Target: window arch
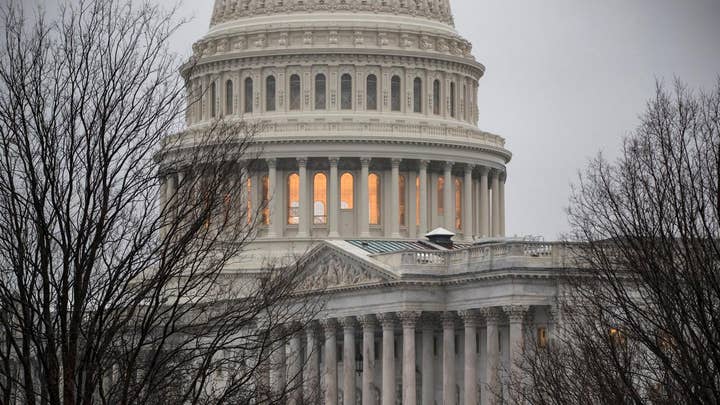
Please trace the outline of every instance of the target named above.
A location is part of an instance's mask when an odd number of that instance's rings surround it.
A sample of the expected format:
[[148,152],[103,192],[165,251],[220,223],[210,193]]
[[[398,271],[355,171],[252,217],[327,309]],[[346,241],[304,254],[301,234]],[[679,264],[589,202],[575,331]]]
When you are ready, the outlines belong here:
[[422,113],[422,80],[419,78],[415,78],[413,85],[413,111],[416,113]]
[[404,175],[400,175],[399,178],[399,223],[402,227],[407,225],[406,218],[406,179]]
[[455,190],[454,189],[455,199],[455,229],[461,230],[463,225],[462,216],[462,190],[463,186],[461,178],[456,178],[454,182]]
[[400,77],[396,75],[392,77],[391,82],[391,111],[401,111],[401,98],[400,94],[401,90],[401,81]]
[[366,91],[367,95],[366,110],[377,110],[377,76],[373,74],[367,75],[366,84]]
[[291,225],[295,225],[299,224],[300,206],[299,194],[300,188],[300,179],[298,173],[293,173],[288,176],[287,183],[287,223]]
[[368,175],[369,213],[369,225],[380,225],[380,178],[376,173],[372,173]]
[[270,225],[270,206],[269,177],[266,175],[262,177],[262,200],[261,204],[262,208],[262,225]]
[[326,77],[323,73],[315,75],[315,110],[322,110],[326,109]]
[[245,78],[244,89],[245,92],[244,97],[244,111],[247,113],[253,113],[253,82],[252,78]]
[[456,116],[456,86],[454,82],[453,81],[450,85],[450,113],[451,117],[455,118]]
[[346,73],[341,76],[341,109],[352,109],[352,78],[350,74]]
[[276,111],[276,80],[274,76],[268,76],[266,79],[266,111]]
[[438,178],[437,185],[437,199],[438,215],[440,216],[444,215],[444,191],[445,183],[444,176],[443,178],[442,176]]
[[440,80],[436,79],[433,84],[433,112],[436,116],[440,114],[441,102],[441,97],[440,93],[441,89],[441,85]]
[[327,178],[325,174],[321,173],[317,173],[314,177],[313,186],[313,210],[314,218],[313,223],[322,225],[327,223]]
[[299,75],[293,74],[290,78],[290,110],[301,110],[301,80]]
[[232,80],[227,80],[226,83],[225,96],[226,94],[226,106],[225,110],[227,115],[232,115],[234,112],[233,97],[234,99],[233,90],[233,84]]
[[340,181],[340,209],[353,209],[354,205],[354,177],[351,173],[347,172],[342,174]]
[[211,118],[215,118],[217,113],[216,108],[217,98],[216,83],[212,82],[210,86],[210,104]]

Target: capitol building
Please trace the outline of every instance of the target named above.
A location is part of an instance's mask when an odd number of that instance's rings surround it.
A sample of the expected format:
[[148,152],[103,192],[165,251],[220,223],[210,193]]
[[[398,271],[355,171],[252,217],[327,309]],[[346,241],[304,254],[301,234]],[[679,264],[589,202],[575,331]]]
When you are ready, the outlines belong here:
[[[268,256],[280,258],[301,254],[311,276],[301,290],[322,290],[326,301],[318,320],[287,341],[287,354],[277,358],[289,370],[302,370],[304,391],[320,391],[325,405],[416,405],[493,404],[506,390],[508,370],[512,370],[525,342],[544,345],[553,337],[561,316],[556,303],[561,288],[557,275],[569,263],[563,245],[506,238],[505,186],[511,156],[504,137],[478,129],[478,85],[486,69],[473,55],[472,45],[455,30],[450,0],[216,0],[209,32],[194,44],[195,67],[184,72],[188,96],[202,99],[187,111],[187,133],[206,130],[217,119],[263,122],[263,130],[251,141],[261,157],[243,172],[243,198],[249,210],[260,206],[257,236],[231,270],[239,273],[259,268]],[[163,179],[166,194],[176,188],[180,179],[174,173]],[[271,384],[282,385],[285,372],[271,373]],[[302,392],[288,401],[302,403]]]

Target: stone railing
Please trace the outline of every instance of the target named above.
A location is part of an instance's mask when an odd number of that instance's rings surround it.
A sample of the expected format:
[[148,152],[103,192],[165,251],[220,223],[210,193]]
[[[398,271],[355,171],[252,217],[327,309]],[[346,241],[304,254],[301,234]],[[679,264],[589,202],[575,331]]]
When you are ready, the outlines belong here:
[[448,251],[411,250],[377,255],[373,257],[397,269],[403,274],[449,275],[515,268],[521,269],[556,268],[572,267],[576,265],[573,255],[566,244],[558,242],[547,243],[537,242],[513,241],[473,246],[468,248]]

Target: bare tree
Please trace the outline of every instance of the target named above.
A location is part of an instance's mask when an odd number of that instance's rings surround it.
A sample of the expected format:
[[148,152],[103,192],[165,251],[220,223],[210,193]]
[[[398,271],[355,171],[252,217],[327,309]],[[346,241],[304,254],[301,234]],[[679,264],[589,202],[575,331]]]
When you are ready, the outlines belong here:
[[[285,357],[285,339],[299,331],[318,309],[318,301],[297,296],[293,291],[304,271],[298,266],[270,263],[252,278],[229,275],[228,267],[255,235],[262,206],[250,209],[242,196],[247,179],[241,174],[257,163],[250,146],[260,127],[251,123],[218,121],[199,131],[183,131],[181,121],[187,106],[199,101],[186,98],[177,58],[168,51],[166,43],[180,25],[173,10],[165,11],[149,4],[120,0],[80,0],[63,7],[59,17],[50,21],[41,14],[27,20],[17,1],[3,8],[4,47],[0,54],[0,326],[0,404],[178,404],[283,402],[298,391],[300,376],[274,371],[276,359]],[[271,371],[283,376],[270,388],[267,376]],[[191,72],[192,60],[182,71]]]
[[659,84],[637,130],[625,140],[621,156],[612,164],[601,156],[592,161],[574,189],[569,214],[574,239],[582,243],[571,245],[582,266],[563,282],[568,287],[560,302],[563,324],[553,342],[543,349],[529,341],[511,392],[519,401],[536,404],[618,403],[653,404],[720,403],[720,187],[720,82],[709,92],[694,93],[677,80],[672,93]]

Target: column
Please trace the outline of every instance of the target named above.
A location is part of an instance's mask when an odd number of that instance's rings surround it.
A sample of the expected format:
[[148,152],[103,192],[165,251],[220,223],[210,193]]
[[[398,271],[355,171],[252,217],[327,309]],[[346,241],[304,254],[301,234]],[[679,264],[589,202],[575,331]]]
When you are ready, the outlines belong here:
[[391,159],[391,208],[390,227],[390,234],[392,238],[400,238],[400,223],[399,204],[400,198],[399,194],[400,190],[399,185],[399,166],[401,162],[401,159]]
[[176,202],[176,198],[178,187],[177,177],[173,174],[168,174],[166,177],[165,197],[168,204],[172,204]]
[[485,167],[480,167],[480,198],[479,203],[480,229],[479,233],[481,237],[490,237],[489,216],[488,174],[489,170]]
[[355,374],[355,359],[356,355],[355,350],[355,321],[354,317],[346,317],[341,320],[343,331],[343,404],[355,404],[355,391],[356,387]]
[[360,204],[358,213],[359,215],[359,235],[362,237],[370,237],[369,228],[369,189],[368,184],[369,168],[370,158],[360,158],[361,165],[360,182]]
[[465,389],[464,394],[464,405],[478,405],[477,359],[477,349],[476,342],[477,328],[479,321],[479,316],[476,311],[472,310],[459,311],[459,316],[463,319],[464,323],[464,385]]
[[497,170],[493,170],[491,174],[492,176],[492,236],[496,237],[500,236],[500,228],[499,224],[500,214],[499,208],[500,204],[499,194],[499,174]]
[[421,313],[416,311],[405,311],[398,314],[402,324],[403,332],[403,352],[402,375],[402,405],[417,405],[416,392],[416,377],[415,379],[416,365],[415,332],[416,323],[420,317]]
[[487,357],[485,366],[486,368],[486,383],[482,390],[482,405],[488,405],[498,403],[496,395],[498,391],[500,355],[499,350],[499,332],[498,325],[500,314],[498,310],[494,308],[483,308],[482,313],[486,323],[486,333]]
[[319,402],[319,397],[320,393],[319,386],[319,356],[317,340],[317,325],[313,322],[308,325],[306,331],[306,362],[305,375],[303,380],[304,384],[304,393],[305,403],[315,403]]
[[309,237],[310,219],[311,214],[309,208],[310,204],[309,199],[309,193],[307,169],[307,158],[297,158],[298,165],[299,183],[300,188],[299,193],[300,202],[299,209],[299,216],[298,237]]
[[382,351],[382,384],[381,405],[395,405],[396,399],[395,364],[394,342],[395,324],[395,319],[394,314],[390,313],[378,314],[378,319],[382,326],[382,338],[383,342]]
[[276,237],[280,236],[281,232],[280,226],[282,223],[280,216],[281,211],[279,208],[281,199],[277,192],[277,160],[273,158],[266,160],[268,168],[268,191],[269,197],[268,208],[269,212],[268,216],[269,220],[268,237]]
[[338,227],[340,218],[339,207],[339,188],[338,165],[339,158],[331,157],[329,161],[330,170],[328,203],[329,207],[328,211],[329,233],[329,238],[334,238],[339,237]]
[[275,401],[276,400],[280,400],[284,394],[286,385],[285,370],[286,364],[285,331],[280,327],[273,331],[271,335],[273,340],[271,347],[270,360],[270,390]]
[[444,312],[442,316],[443,338],[443,404],[451,404],[455,403],[455,320],[455,314],[451,312]]
[[295,323],[291,325],[292,329],[287,354],[288,369],[286,379],[287,383],[287,387],[289,391],[288,396],[288,405],[298,405],[302,403],[302,366],[301,331],[301,327],[299,323]]
[[250,177],[246,163],[243,163],[243,168],[242,166],[240,171],[241,183],[241,199],[240,208],[241,212],[239,218],[247,224],[251,224],[252,217],[251,212],[252,208],[249,204],[251,196],[250,190],[248,188],[248,184]]
[[422,392],[421,405],[434,405],[434,334],[436,322],[436,319],[429,316],[425,316],[422,322],[422,388],[421,386]]
[[453,201],[453,190],[454,186],[452,176],[452,168],[454,164],[453,162],[446,162],[444,169],[444,185],[443,196],[444,218],[445,228],[451,232],[455,232],[453,211],[454,206]]
[[428,187],[427,170],[429,161],[421,160],[419,166],[419,214],[420,218],[419,231],[419,235],[423,236],[428,233],[428,192],[427,185]]
[[559,331],[560,315],[561,317],[560,311],[559,304],[555,303],[550,305],[548,312],[549,317],[548,328],[548,334],[549,342],[555,341],[559,336]]
[[506,235],[505,230],[505,184],[507,177],[506,171],[500,175],[499,184],[499,230],[499,235],[503,237],[507,236]]
[[529,306],[521,305],[511,305],[509,306],[504,306],[503,310],[507,316],[509,321],[509,341],[510,363],[510,369],[513,376],[517,376],[521,371],[517,364],[522,360],[523,345],[524,347],[523,336],[523,323],[526,315],[529,309]]
[[463,233],[467,241],[472,241],[474,233],[473,221],[472,198],[472,192],[473,188],[472,177],[473,165],[466,164],[464,174],[463,208],[462,211],[463,219],[462,217]]
[[326,319],[321,321],[325,336],[325,405],[337,405],[338,398],[337,357],[337,343],[336,339],[337,327],[337,322],[333,319]]
[[375,336],[375,332],[377,328],[377,321],[373,315],[363,315],[358,318],[363,330],[363,362],[362,385],[362,405],[376,405],[374,399],[373,388],[375,364],[375,347],[374,342]]

